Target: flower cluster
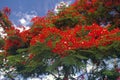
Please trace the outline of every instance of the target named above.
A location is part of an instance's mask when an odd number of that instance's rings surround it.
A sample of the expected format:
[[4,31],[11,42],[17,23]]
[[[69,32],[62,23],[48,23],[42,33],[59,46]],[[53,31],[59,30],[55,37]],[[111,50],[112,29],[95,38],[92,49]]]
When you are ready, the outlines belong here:
[[[96,3],[97,5],[97,0],[81,0],[81,3],[79,0],[75,0],[75,3],[72,4],[73,7],[75,7],[79,10],[86,10],[87,12],[94,13],[96,11],[97,7]],[[76,5],[77,5],[77,6],[76,7]]]
[[31,37],[30,31],[28,30],[24,30],[26,31],[22,31],[20,34],[20,36],[24,42],[25,42],[29,41],[29,37]]
[[[58,59],[61,57],[65,57],[63,61],[67,62],[65,61],[67,55],[68,59],[67,61],[77,58],[75,56],[81,56],[79,59],[81,59],[82,56],[88,58],[92,60],[95,65],[99,66],[100,62],[99,61],[99,55],[101,60],[105,58],[108,56],[112,57],[114,55],[120,55],[118,54],[111,54],[111,50],[116,53],[120,52],[114,48],[118,48],[119,44],[116,47],[116,43],[119,43],[120,40],[120,28],[118,28],[120,25],[119,21],[120,23],[119,6],[120,0],[76,0],[71,6],[67,7],[65,7],[65,5],[60,6],[59,9],[63,9],[57,13],[51,12],[49,11],[48,15],[43,17],[37,17],[39,16],[34,17],[31,21],[33,23],[29,30],[25,30],[21,32],[13,26],[10,25],[12,25],[9,21],[7,16],[10,14],[10,9],[6,7],[6,8],[3,9],[3,13],[2,11],[0,11],[0,15],[5,13],[5,15],[0,16],[0,23],[3,27],[7,35],[4,39],[5,43],[3,48],[5,51],[5,55],[9,54],[11,56],[15,56],[21,58],[20,63],[22,62],[22,65],[29,65],[30,61],[30,65],[34,65],[34,61],[36,62],[35,64],[40,62],[41,61],[49,61],[49,59],[52,59],[52,64]],[[78,50],[86,51],[90,51],[91,49],[93,53],[99,52],[98,53],[98,54],[90,54],[90,56],[86,54],[78,52],[80,51]],[[101,50],[103,49],[104,46],[105,51],[103,52],[107,53],[104,58]],[[74,51],[78,53],[71,54],[74,55],[72,56],[71,56],[70,51]],[[62,63],[61,59],[59,64],[58,62],[58,65],[64,65],[64,62]],[[80,61],[76,59],[73,63],[78,61]],[[39,65],[35,65],[35,67],[39,67]],[[27,69],[27,67],[23,68],[20,69]],[[33,68],[32,72],[36,71]],[[99,25],[104,25],[104,27]],[[21,54],[19,54],[19,50]],[[50,55],[48,55],[49,53],[50,51]],[[17,60],[17,64],[19,64],[18,62]],[[71,68],[73,65],[72,63]],[[37,46],[40,45],[40,47]],[[71,57],[71,59],[68,58]],[[119,70],[116,71],[119,72]],[[100,52],[97,51],[99,50]],[[40,53],[45,53],[43,54]],[[75,65],[77,64],[76,62]],[[66,79],[68,78],[63,78]]]
[[[120,31],[117,27],[117,29],[114,29],[110,31],[106,28],[104,28],[96,24],[94,24],[90,26],[80,26],[78,25],[74,27],[76,28],[65,30],[63,31],[58,29],[54,27],[48,28],[44,28],[42,29],[40,34],[32,38],[30,43],[31,45],[35,45],[37,42],[46,43],[46,45],[50,47],[53,50],[51,51],[60,55],[63,55],[61,56],[68,54],[65,52],[69,50],[82,49],[86,49],[94,47],[103,46],[107,46],[107,45],[112,43],[114,41],[118,41],[120,40],[120,36],[118,36],[118,33],[120,33]],[[57,36],[57,37],[55,36],[56,34]],[[56,46],[53,46],[54,45]]]
[[50,20],[48,19],[45,18],[47,17],[41,17],[37,16],[35,17],[30,21],[34,24],[32,25],[38,27],[38,26],[42,28],[48,26],[48,25],[50,22]]
[[9,27],[11,28],[6,28],[5,31],[7,33],[7,37],[8,35],[9,37],[14,35],[19,36],[20,30],[17,29],[13,26]]
[[21,41],[20,40],[16,38],[17,39],[12,39],[10,38],[5,40],[4,50],[7,50],[5,51],[12,49],[12,48],[15,49],[19,48],[21,45]]
[[[34,45],[38,42],[44,43],[48,37],[53,36],[58,34],[59,35],[60,30],[54,27],[50,28],[52,27],[47,27],[49,28],[43,28],[41,31],[41,33],[37,35],[32,38],[30,44],[33,45]],[[52,40],[53,40],[53,39],[52,38]]]
[[13,26],[9,27],[11,28],[6,28],[5,31],[7,34],[6,38],[5,36],[5,41],[4,50],[8,51],[9,50],[14,49],[14,50],[22,46],[22,42],[20,36],[20,31]]
[[10,15],[11,9],[9,7],[5,7],[4,6],[3,11],[6,15]]
[[105,6],[108,7],[112,6],[112,5],[116,6],[114,5],[120,5],[119,2],[120,4],[120,0],[106,0],[104,3]]

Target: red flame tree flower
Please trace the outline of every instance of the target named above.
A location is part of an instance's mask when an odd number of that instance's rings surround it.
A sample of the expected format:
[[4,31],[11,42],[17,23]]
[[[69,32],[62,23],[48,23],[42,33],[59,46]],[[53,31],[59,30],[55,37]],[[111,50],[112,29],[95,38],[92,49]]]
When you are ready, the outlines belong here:
[[[9,65],[15,66],[16,70],[25,77],[27,76],[28,77],[35,73],[38,75],[43,74],[52,74],[56,79],[57,80],[63,80],[76,79],[81,78],[81,74],[83,78],[87,78],[91,80],[95,80],[96,78],[100,78],[101,80],[106,78],[110,79],[115,80],[120,77],[119,76],[119,72],[115,70],[118,68],[116,57],[117,58],[119,59],[120,53],[120,31],[119,27],[120,27],[119,21],[120,15],[119,17],[120,12],[119,11],[120,9],[119,0],[109,0],[111,1],[105,0],[76,0],[75,2],[68,7],[61,10],[57,13],[48,14],[47,16],[41,17],[35,17],[30,21],[34,24],[27,30],[25,30],[21,32],[17,29],[11,25],[9,25],[9,27],[4,28],[7,35],[4,39],[5,41],[3,48],[6,55],[5,58],[9,60],[10,61],[6,64]],[[113,66],[114,65],[113,69],[107,69],[106,61],[108,60],[115,59]],[[86,70],[89,63],[88,61],[90,61],[94,65],[90,65],[93,67],[90,72]],[[4,13],[8,15],[10,10],[8,9],[10,8],[4,8]],[[77,77],[73,77],[73,74],[77,74],[75,73],[83,72]],[[108,76],[104,78],[103,76]],[[113,3],[115,4],[110,4]],[[84,76],[87,75],[86,77]]]

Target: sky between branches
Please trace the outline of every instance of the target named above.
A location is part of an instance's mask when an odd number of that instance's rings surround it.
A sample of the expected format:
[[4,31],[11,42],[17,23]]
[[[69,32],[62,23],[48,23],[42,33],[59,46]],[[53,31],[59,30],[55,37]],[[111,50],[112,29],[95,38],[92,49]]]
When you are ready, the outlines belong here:
[[4,7],[9,7],[11,10],[10,20],[14,23],[12,24],[19,25],[28,26],[32,17],[39,16],[45,16],[47,14],[48,10],[50,10],[54,9],[57,4],[63,1],[66,2],[71,3],[75,0],[0,0],[0,10]]

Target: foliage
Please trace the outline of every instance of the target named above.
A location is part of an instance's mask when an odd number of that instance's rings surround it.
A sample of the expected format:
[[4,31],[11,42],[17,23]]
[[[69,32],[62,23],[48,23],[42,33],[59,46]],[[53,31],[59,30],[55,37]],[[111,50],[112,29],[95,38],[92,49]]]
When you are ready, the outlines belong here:
[[[120,76],[119,73],[118,66],[116,58],[119,60],[120,54],[120,28],[119,30],[120,24],[120,0],[85,0],[76,0],[75,2],[68,7],[63,6],[62,10],[61,10],[57,13],[49,12],[48,16],[40,17],[35,17],[30,21],[34,24],[27,30],[25,30],[21,32],[13,26],[12,25],[7,16],[8,15],[10,14],[10,9],[8,8],[3,9],[3,11],[0,11],[0,19],[1,19],[0,23],[4,29],[7,34],[8,35],[4,38],[3,38],[5,42],[1,44],[0,45],[4,51],[1,55],[0,55],[1,62],[3,58],[7,60],[8,60],[6,67],[8,68],[11,66],[15,68],[18,73],[18,74],[22,74],[24,77],[28,77],[32,75],[37,75],[38,76],[42,74],[46,75],[50,74],[54,76],[56,80],[65,80],[82,78],[83,80],[85,79],[84,75],[87,75],[88,80],[96,80],[97,78],[104,79],[106,78],[111,80],[115,80]],[[107,68],[108,66],[106,62],[110,60],[115,59],[114,65],[112,69]],[[90,62],[91,62],[90,66],[93,68],[89,70],[91,71],[87,71],[88,66]],[[77,73],[79,73],[82,72],[77,78],[73,77]],[[0,62],[1,65],[5,63]],[[5,66],[1,66],[2,69]],[[106,76],[108,77],[103,77]]]

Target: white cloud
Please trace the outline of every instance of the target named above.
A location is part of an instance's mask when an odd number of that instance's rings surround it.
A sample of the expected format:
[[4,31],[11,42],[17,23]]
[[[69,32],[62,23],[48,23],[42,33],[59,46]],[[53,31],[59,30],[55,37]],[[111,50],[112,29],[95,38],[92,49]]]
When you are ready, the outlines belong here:
[[24,18],[21,18],[19,21],[21,24],[26,25],[27,22],[26,21]]
[[54,10],[56,14],[57,13],[61,10],[58,9],[63,6],[68,7],[71,3],[71,1],[65,1],[67,2],[62,1],[58,3],[57,3]]
[[31,14],[24,14],[19,20],[20,24],[24,26],[29,26],[30,24],[31,19],[37,15]]
[[[29,12],[31,13],[25,13],[19,12],[15,15],[18,16],[18,20],[20,24],[20,28],[19,26],[16,26],[18,25],[13,22],[13,26],[17,29],[21,30],[19,31],[21,32],[25,30],[28,30],[30,27],[29,26],[31,22],[30,22],[33,17],[36,17],[37,13],[34,11]],[[5,38],[3,37],[8,36],[6,35],[8,34],[4,33],[4,30],[0,24],[0,37]],[[21,28],[21,26],[22,26],[22,27]]]
[[4,31],[1,25],[0,27],[0,32],[3,32]]
[[21,33],[22,31],[30,29],[30,27],[29,27],[25,26],[27,27],[14,27],[19,30],[20,30]]
[[27,27],[25,26],[29,26],[31,22],[30,22],[32,18],[37,16],[37,12],[36,11],[32,11],[24,13],[20,11],[21,12],[14,12],[13,14],[18,18],[17,22],[18,24],[16,25],[21,25]]
[[8,34],[4,33],[4,30],[1,26],[0,24],[0,37],[4,38],[4,37]]

